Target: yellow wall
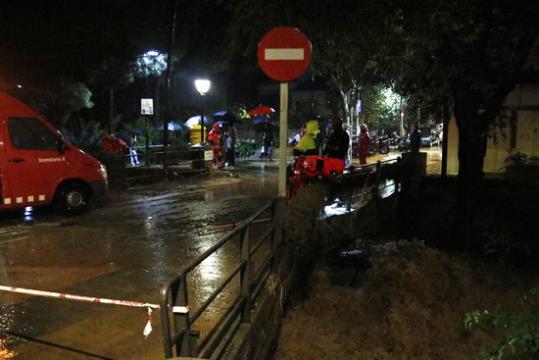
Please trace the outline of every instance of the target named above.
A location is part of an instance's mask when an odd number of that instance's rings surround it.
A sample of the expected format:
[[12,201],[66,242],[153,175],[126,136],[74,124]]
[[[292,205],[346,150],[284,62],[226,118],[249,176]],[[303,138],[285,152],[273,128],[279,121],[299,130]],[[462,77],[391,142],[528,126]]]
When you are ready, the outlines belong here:
[[[504,104],[509,116],[512,111],[516,111],[516,125],[515,148],[511,151],[524,153],[529,156],[539,156],[539,84],[520,84],[509,94],[505,100]],[[511,154],[510,143],[510,126],[504,128],[495,130],[495,140],[491,137],[489,137],[484,165],[484,173],[500,173],[504,171],[504,160]],[[458,131],[455,120],[453,117],[449,123],[448,136],[448,149],[447,170],[448,174],[454,175],[458,173]]]
[[518,117],[517,129],[516,144],[516,151],[522,152],[530,156],[539,156],[539,113],[532,111],[520,111]]
[[[516,136],[516,142],[514,151],[522,152],[529,156],[539,156],[539,111],[517,111]],[[483,169],[485,173],[500,173],[504,171],[504,161],[510,154],[510,127],[501,128],[495,129],[495,136],[490,136],[487,145],[487,150]],[[450,121],[448,135],[448,148],[447,173],[455,176],[458,172],[458,131],[454,117]]]
[[449,124],[448,134],[447,139],[448,139],[447,170],[447,175],[454,175],[458,174],[458,140],[459,136],[455,118],[451,117]]

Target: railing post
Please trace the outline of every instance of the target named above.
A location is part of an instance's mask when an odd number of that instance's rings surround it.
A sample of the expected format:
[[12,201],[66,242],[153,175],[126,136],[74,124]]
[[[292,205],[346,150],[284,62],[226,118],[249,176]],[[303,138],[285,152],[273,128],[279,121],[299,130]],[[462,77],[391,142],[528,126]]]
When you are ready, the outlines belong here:
[[244,228],[241,235],[241,261],[243,265],[243,269],[240,276],[242,297],[244,299],[245,303],[242,314],[242,323],[250,323],[251,301],[251,294],[252,264],[250,258],[251,241],[250,236],[250,222]]
[[172,308],[169,303],[169,296],[173,296],[171,287],[168,286],[162,290],[161,312],[161,320],[162,330],[164,341],[163,340],[165,358],[167,359],[173,357],[173,353],[172,351],[173,345],[171,342],[170,319],[169,314],[169,308]]
[[[175,323],[177,328],[176,329],[177,333],[183,332],[184,334],[179,340],[179,344],[176,344],[178,351],[177,351],[179,356],[194,356],[194,349],[192,345],[193,341],[191,335],[189,319],[189,313],[181,313],[173,315],[178,319]],[[185,272],[181,277],[178,292],[178,300],[175,305],[188,307],[187,282],[187,275]]]
[[376,166],[375,183],[372,191],[374,192],[372,193],[373,197],[375,210],[375,215],[374,236],[376,237],[378,234],[378,230],[379,208],[379,203],[380,199],[379,192],[379,188],[381,176],[381,170],[382,166],[381,161],[377,161]]

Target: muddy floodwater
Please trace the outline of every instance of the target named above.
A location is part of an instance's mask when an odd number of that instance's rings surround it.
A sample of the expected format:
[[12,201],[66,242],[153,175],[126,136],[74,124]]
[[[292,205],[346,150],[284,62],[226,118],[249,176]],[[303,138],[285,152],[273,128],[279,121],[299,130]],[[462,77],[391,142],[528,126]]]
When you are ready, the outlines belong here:
[[[104,206],[77,217],[61,217],[47,210],[28,209],[24,212],[2,214],[0,221],[0,285],[6,285],[74,294],[152,303],[160,303],[160,289],[180,268],[212,245],[241,221],[273,198],[277,191],[277,169],[260,166],[255,168],[240,168],[229,176],[225,173],[213,176],[113,192]],[[8,348],[15,353],[15,359],[164,359],[158,310],[152,317],[153,332],[147,339],[141,334],[149,316],[146,309],[74,302],[0,292],[0,339],[6,340]],[[193,277],[195,298],[210,293],[213,285],[237,254],[226,248],[202,263]]]

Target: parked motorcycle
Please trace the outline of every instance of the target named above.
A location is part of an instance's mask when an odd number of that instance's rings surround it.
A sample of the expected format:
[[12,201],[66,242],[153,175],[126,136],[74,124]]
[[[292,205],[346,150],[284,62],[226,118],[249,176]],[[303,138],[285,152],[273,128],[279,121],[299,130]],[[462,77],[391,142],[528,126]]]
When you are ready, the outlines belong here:
[[369,148],[369,156],[371,156],[375,154],[380,154],[385,155],[389,153],[390,149],[388,138],[379,137],[371,139],[370,147]]

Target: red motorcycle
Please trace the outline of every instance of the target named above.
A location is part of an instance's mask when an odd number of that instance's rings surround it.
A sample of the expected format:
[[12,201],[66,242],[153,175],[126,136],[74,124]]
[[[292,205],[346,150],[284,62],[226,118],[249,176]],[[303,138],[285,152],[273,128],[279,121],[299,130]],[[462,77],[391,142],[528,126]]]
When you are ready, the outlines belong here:
[[297,158],[293,164],[288,166],[288,180],[287,199],[290,199],[297,190],[303,188],[307,182],[316,179],[331,179],[343,173],[345,167],[345,163],[343,159],[325,157],[316,155],[304,156],[302,155]]

